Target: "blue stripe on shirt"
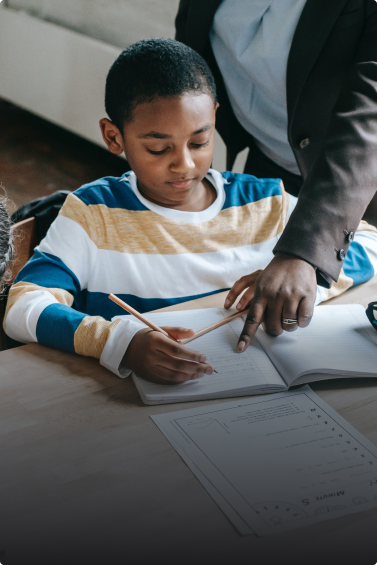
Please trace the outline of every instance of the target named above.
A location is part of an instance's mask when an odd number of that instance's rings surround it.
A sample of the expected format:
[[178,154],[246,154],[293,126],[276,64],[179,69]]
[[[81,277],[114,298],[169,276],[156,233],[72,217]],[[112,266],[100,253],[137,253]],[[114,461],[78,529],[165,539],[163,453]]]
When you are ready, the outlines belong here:
[[374,268],[364,248],[360,243],[353,241],[348,250],[343,266],[344,273],[349,277],[353,279],[353,287],[367,281],[374,276]]
[[38,343],[70,352],[75,352],[74,345],[74,335],[83,318],[87,316],[63,304],[51,304],[43,310],[39,317],[36,328],[36,335]]
[[230,172],[221,173],[225,179],[231,183],[229,187],[225,182],[224,187],[226,197],[223,208],[224,209],[232,207],[242,206],[269,197],[281,195],[280,179],[258,179],[252,175],[238,174]]
[[[87,205],[104,205],[110,208],[119,208],[132,211],[148,211],[148,208],[142,204],[135,194],[127,178],[128,172],[119,179],[115,177],[105,177],[92,183],[83,186],[73,193]],[[231,207],[242,206],[249,203],[258,201],[264,198],[281,195],[280,179],[258,179],[251,175],[238,174],[230,172],[226,172],[221,174],[225,180],[231,182],[229,187],[225,182],[224,187],[226,197],[223,209]]]
[[[78,310],[86,312],[91,315],[101,316],[107,320],[111,320],[112,317],[120,314],[125,315],[126,313],[121,307],[110,301],[108,297],[109,293],[83,291],[75,298],[75,306]],[[230,289],[224,288],[203,294],[176,298],[141,298],[134,295],[117,293],[118,297],[137,310],[141,313],[152,311],[157,309],[182,303],[192,300],[219,293]]]
[[61,259],[54,255],[40,252],[37,248],[33,256],[25,266],[19,273],[15,279],[15,283],[23,281],[35,284],[45,288],[60,288],[65,290],[74,295],[80,291],[80,284],[76,276],[65,264]]
[[131,211],[148,211],[148,208],[142,204],[135,194],[127,178],[127,173],[120,178],[112,177],[105,177],[89,184],[84,185],[73,193],[87,205],[104,205],[110,209],[119,208]]

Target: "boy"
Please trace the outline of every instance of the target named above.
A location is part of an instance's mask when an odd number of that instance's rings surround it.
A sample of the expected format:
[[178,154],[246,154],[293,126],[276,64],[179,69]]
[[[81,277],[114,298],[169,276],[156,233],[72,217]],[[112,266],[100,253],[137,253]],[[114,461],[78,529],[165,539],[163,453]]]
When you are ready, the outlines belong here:
[[[133,371],[155,382],[175,383],[193,379],[213,372],[204,355],[183,346],[144,326],[133,318],[111,322],[112,316],[125,313],[108,299],[108,293],[113,292],[142,312],[233,288],[226,306],[230,306],[243,289],[249,288],[239,304],[243,307],[252,299],[254,273],[268,264],[272,257],[272,250],[288,219],[296,200],[285,192],[280,181],[230,173],[221,174],[211,169],[217,101],[214,80],[204,60],[189,48],[173,40],[161,39],[140,42],[123,51],[110,70],[107,80],[105,103],[109,117],[100,121],[102,135],[111,152],[119,155],[124,151],[133,170],[119,178],[108,177],[84,186],[69,196],[57,219],[29,262],[19,274],[10,292],[4,325],[8,335],[25,343],[33,341],[101,359],[101,364],[122,377]],[[319,288],[317,301],[321,301],[373,276],[377,263],[377,230],[366,224],[349,249],[343,276],[331,291]],[[169,332],[179,340],[193,333],[181,328],[170,328]]]

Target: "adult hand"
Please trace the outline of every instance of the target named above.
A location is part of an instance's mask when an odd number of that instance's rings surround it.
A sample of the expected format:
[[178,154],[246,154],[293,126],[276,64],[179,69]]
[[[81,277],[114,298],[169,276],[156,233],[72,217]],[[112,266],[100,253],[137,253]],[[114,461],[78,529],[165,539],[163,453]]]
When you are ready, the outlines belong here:
[[[244,327],[239,339],[237,349],[242,352],[248,347],[256,332],[259,325],[263,323],[267,333],[274,336],[280,335],[283,331],[294,331],[298,326],[305,327],[310,323],[316,296],[316,277],[315,268],[309,263],[293,255],[278,253],[264,271],[254,273],[237,281],[228,294],[225,303],[225,308],[229,308],[240,294],[246,289],[237,306],[239,310],[250,307]],[[297,323],[288,325],[282,322],[282,318],[297,319]]]
[[[202,377],[213,373],[214,369],[210,364],[206,363],[206,356],[177,343],[159,332],[146,328],[137,332],[131,341],[124,356],[121,364],[137,373],[137,375],[153,382],[164,384],[176,384]],[[184,339],[193,336],[196,331],[175,327],[163,327],[164,330],[176,339]]]

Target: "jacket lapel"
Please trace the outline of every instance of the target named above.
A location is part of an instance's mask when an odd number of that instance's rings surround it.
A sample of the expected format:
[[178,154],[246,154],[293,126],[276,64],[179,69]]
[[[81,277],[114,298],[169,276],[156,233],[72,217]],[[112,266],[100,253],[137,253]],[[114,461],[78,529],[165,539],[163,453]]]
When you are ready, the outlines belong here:
[[289,55],[287,67],[287,103],[289,124],[291,124],[297,101],[303,86],[325,43],[336,21],[344,6],[348,0],[307,0],[295,32]]
[[202,55],[207,45],[209,32],[212,24],[215,13],[222,0],[191,0],[188,13],[186,28],[186,36],[188,45]]

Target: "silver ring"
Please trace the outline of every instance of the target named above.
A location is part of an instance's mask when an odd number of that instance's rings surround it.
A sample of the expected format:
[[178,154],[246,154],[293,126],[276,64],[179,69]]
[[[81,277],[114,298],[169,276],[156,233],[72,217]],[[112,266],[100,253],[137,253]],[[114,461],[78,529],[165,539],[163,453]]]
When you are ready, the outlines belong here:
[[297,319],[291,319],[282,317],[281,320],[283,324],[291,325],[299,323]]

